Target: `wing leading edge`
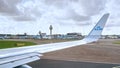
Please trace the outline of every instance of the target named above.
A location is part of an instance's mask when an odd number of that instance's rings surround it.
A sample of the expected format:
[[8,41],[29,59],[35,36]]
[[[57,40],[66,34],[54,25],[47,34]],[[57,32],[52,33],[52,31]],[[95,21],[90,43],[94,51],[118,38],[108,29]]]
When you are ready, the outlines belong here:
[[[24,64],[37,60],[41,57],[39,56],[43,56],[40,54],[53,51],[62,49],[71,47],[76,46],[82,45],[88,43],[96,41],[100,38],[102,32],[105,24],[109,16],[109,13],[105,14],[103,16],[98,22],[88,35],[89,36],[87,36],[82,40],[74,41],[64,42],[58,43],[54,43],[39,45],[34,46],[20,47],[16,48],[2,49],[0,51],[0,68],[8,68],[8,66],[14,67],[23,65]],[[14,63],[15,62],[17,63]]]

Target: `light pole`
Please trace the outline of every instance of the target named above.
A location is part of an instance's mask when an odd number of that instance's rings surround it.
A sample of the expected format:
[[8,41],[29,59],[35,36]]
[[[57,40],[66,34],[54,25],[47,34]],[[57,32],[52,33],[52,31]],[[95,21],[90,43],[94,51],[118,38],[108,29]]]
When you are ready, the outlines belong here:
[[51,24],[49,28],[50,30],[50,39],[52,39],[52,30],[53,28]]

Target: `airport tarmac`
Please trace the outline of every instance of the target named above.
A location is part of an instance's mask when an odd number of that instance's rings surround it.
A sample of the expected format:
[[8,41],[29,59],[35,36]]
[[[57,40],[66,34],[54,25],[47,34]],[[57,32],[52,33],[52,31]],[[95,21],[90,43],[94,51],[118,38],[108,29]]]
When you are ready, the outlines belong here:
[[42,60],[36,61],[35,62],[28,64],[34,68],[112,68],[118,66],[120,66],[119,64],[112,64],[98,63],[84,62],[79,62],[71,61],[57,60],[44,59],[40,59]]
[[120,41],[119,39],[103,39],[93,43],[82,45],[84,46],[79,46],[66,49],[56,51],[43,54],[44,56],[40,58],[42,59],[29,64],[30,65],[34,67],[32,68],[112,68],[112,67],[120,65],[120,45],[118,44],[112,44],[116,41]]
[[120,61],[120,44],[112,44],[116,41],[120,41],[120,40],[116,39],[104,39],[100,40],[97,42],[92,43],[83,45],[81,46],[74,47],[66,49],[56,51],[43,54],[44,56],[41,58],[46,59],[60,60],[73,61],[84,61],[82,62],[86,61],[89,62],[93,62],[108,63],[118,63],[119,65]]

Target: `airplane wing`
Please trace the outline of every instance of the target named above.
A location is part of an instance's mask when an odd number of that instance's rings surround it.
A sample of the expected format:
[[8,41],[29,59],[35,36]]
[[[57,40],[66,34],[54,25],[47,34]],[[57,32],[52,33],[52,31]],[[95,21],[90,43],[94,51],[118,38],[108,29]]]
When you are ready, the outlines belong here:
[[105,14],[104,14],[102,18],[101,18],[95,26],[85,38],[81,40],[75,41],[63,42],[57,43],[53,43],[40,45],[30,46],[22,47],[12,48],[4,49],[0,49],[0,68],[14,68],[12,67],[19,68],[33,68],[27,65],[26,64],[30,62],[32,62],[36,60],[39,60],[43,53],[49,52],[53,51],[67,48],[75,46],[77,46],[89,43],[96,41],[100,38],[102,32],[105,24],[109,16],[109,13]]

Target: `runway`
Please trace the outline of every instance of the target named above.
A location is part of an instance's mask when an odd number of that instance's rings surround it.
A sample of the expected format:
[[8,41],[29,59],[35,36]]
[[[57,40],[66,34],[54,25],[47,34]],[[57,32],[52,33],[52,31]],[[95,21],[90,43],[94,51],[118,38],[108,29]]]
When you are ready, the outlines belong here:
[[117,66],[119,66],[119,64],[110,64],[100,63],[96,63],[84,62],[80,62],[70,61],[56,60],[45,59],[41,59],[41,60],[36,61],[29,64],[31,66],[34,68],[111,68]]

